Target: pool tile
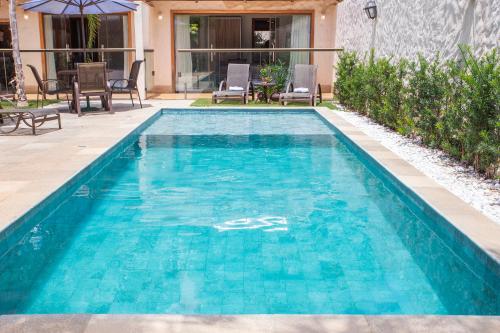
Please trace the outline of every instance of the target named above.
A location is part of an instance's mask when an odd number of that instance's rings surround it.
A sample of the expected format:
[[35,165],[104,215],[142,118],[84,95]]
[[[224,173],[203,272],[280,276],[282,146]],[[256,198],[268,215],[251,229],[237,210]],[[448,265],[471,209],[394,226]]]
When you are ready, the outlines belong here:
[[[40,267],[35,260],[27,277],[40,276],[37,282],[31,306],[18,311],[33,312],[54,309],[125,313],[141,312],[218,314],[227,313],[370,313],[378,310],[385,313],[446,312],[475,311],[489,314],[495,311],[488,302],[476,303],[472,311],[467,300],[496,297],[450,251],[448,240],[437,236],[426,220],[433,221],[432,211],[398,193],[405,190],[383,180],[369,164],[360,163],[359,157],[311,113],[296,114],[304,120],[312,118],[314,123],[305,129],[299,121],[288,130],[301,132],[300,136],[280,135],[257,136],[236,134],[232,137],[199,135],[178,137],[158,132],[165,124],[154,127],[120,155],[101,172],[87,179],[83,187],[65,189],[68,200],[23,243],[16,248],[6,265],[16,271],[15,263],[31,253],[37,253],[36,259],[45,258],[48,267]],[[168,129],[175,132],[180,128],[172,128],[184,115],[166,115]],[[364,145],[373,152],[384,152],[367,140]],[[267,122],[268,134],[283,128]],[[457,302],[453,290],[466,290]],[[408,173],[407,181],[418,181],[420,176]],[[470,259],[478,254],[473,250],[463,250]],[[12,275],[0,274],[0,279],[13,280]],[[200,123],[188,125],[191,130],[199,130]],[[95,298],[89,297],[86,290],[94,290]],[[403,174],[410,169],[400,165]],[[280,121],[291,115],[280,114]],[[266,120],[274,115],[262,113]],[[56,288],[60,285],[67,285],[67,290]],[[460,249],[460,244],[451,247],[454,251]]]

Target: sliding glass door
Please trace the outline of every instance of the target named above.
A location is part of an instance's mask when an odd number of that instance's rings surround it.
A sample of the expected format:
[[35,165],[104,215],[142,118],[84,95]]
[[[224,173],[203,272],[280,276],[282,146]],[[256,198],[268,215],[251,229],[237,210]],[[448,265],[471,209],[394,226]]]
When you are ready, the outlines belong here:
[[[14,65],[12,56],[12,52],[2,52],[0,55],[1,68],[0,73],[0,92],[4,93],[13,92],[15,89],[10,83],[15,76]],[[0,22],[0,48],[7,49],[12,48],[12,43],[11,35],[10,26],[8,22]]]
[[[209,18],[209,38],[210,48],[219,49],[237,49],[241,48],[241,34],[242,24],[241,17],[223,16],[214,16]],[[216,82],[223,80],[229,63],[240,63],[245,62],[238,52],[229,52],[225,53],[222,53],[217,56],[211,54],[210,59],[210,69],[214,74],[213,80]]]
[[[252,79],[258,79],[259,68],[266,64],[281,61],[292,69],[296,63],[309,63],[309,52],[272,52],[267,49],[279,48],[310,48],[311,26],[311,15],[280,15],[258,14],[246,14],[242,15],[175,15],[174,22],[176,81],[176,91],[211,91],[217,88],[220,81],[225,78],[228,63],[247,63],[251,65]],[[176,50],[187,49],[201,49],[209,49],[260,49],[266,49],[261,52],[180,52]]]
[[[82,40],[80,17],[76,16],[58,15],[51,15],[45,14],[43,17],[43,24],[45,44],[45,48],[82,48],[85,46],[88,48],[124,48],[128,47],[128,39],[129,33],[128,18],[127,14],[99,15],[99,26],[96,37],[90,45],[86,40],[87,46]],[[76,63],[85,61],[83,52],[69,53],[62,52],[56,53],[50,52],[46,54],[46,69],[47,77],[52,79],[57,77],[57,72],[64,69],[73,68]],[[113,53],[109,52],[105,54],[104,58],[110,71],[109,78],[123,78],[128,71],[129,55],[125,53]],[[95,61],[102,59],[103,53],[86,53],[87,58]],[[87,19],[86,17],[84,23],[85,31],[85,36],[89,36]]]

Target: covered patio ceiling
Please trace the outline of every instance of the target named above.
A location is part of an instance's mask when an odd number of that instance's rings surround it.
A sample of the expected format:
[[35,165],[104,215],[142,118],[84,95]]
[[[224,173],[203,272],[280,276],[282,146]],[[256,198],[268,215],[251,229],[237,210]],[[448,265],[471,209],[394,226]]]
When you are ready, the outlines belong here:
[[[313,0],[144,0],[144,1],[149,3],[150,2],[212,2],[216,1],[233,2],[302,2],[306,1],[308,2]],[[341,2],[344,0],[315,0],[317,1],[332,4],[336,4]]]
[[330,6],[337,5],[344,0],[141,0],[148,4],[154,6],[153,3],[158,2],[193,2],[197,3],[204,2],[227,2],[236,3],[259,2],[270,2],[275,3],[280,2],[285,3],[304,2],[308,2],[315,1],[320,3],[324,6]]

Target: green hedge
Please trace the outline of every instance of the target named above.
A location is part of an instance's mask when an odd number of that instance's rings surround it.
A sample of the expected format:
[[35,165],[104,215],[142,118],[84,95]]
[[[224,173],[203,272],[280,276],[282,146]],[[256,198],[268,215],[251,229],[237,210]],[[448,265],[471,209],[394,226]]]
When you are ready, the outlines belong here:
[[441,149],[472,166],[489,178],[499,177],[500,153],[500,59],[495,49],[480,58],[475,58],[467,47],[461,47],[462,58],[457,61],[442,61],[438,56],[430,62],[420,55],[415,61],[404,60],[395,61],[390,58],[375,58],[373,49],[367,59],[361,59],[355,52],[342,52],[337,68],[337,80],[335,84],[335,93],[340,102],[348,108],[368,116],[377,122],[397,131],[403,135],[420,138],[425,145]]

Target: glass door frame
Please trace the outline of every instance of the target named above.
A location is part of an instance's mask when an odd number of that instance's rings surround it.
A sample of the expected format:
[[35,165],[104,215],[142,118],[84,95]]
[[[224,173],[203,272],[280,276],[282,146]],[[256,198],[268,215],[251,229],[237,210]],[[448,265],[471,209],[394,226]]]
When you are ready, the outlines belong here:
[[[132,12],[126,13],[116,13],[127,17],[127,38],[126,43],[129,48],[133,46],[133,33],[134,27],[132,26],[133,22],[132,17]],[[38,13],[39,24],[40,42],[40,48],[45,50],[46,46],[46,37],[45,39],[46,34],[44,20],[44,15],[55,15],[53,14],[48,14]],[[46,54],[45,52],[41,52],[41,62],[42,66],[41,70],[42,74],[42,78],[47,78],[47,74],[48,72]],[[130,64],[134,60],[133,56],[130,52],[126,52],[126,56],[128,56],[128,63]]]
[[[9,88],[9,82],[12,80],[9,80],[15,77],[15,71],[14,64],[12,56],[12,53],[6,51],[3,55],[3,63],[1,64],[2,68],[2,75],[4,76],[5,82],[2,82],[2,84],[5,83],[5,90],[0,89],[0,92],[5,93],[7,93],[11,91]],[[12,43],[12,36],[10,26],[10,22],[8,18],[4,18],[0,19],[0,24],[5,25],[7,25],[9,32]],[[7,62],[5,62],[5,59],[8,53],[9,54],[11,55],[9,56],[12,60],[12,73],[7,72]],[[13,45],[9,45],[6,49],[11,49]],[[11,77],[7,77],[10,75],[11,73]]]
[[[253,15],[251,14],[260,15],[307,15],[310,19],[310,36],[309,40],[310,48],[314,48],[315,22],[315,10],[170,10],[170,40],[171,58],[170,56],[171,63],[172,75],[171,79],[172,85],[172,92],[177,93],[177,75],[175,39],[175,15],[202,15],[206,16],[235,15]],[[312,65],[314,59],[310,54],[310,62]]]

